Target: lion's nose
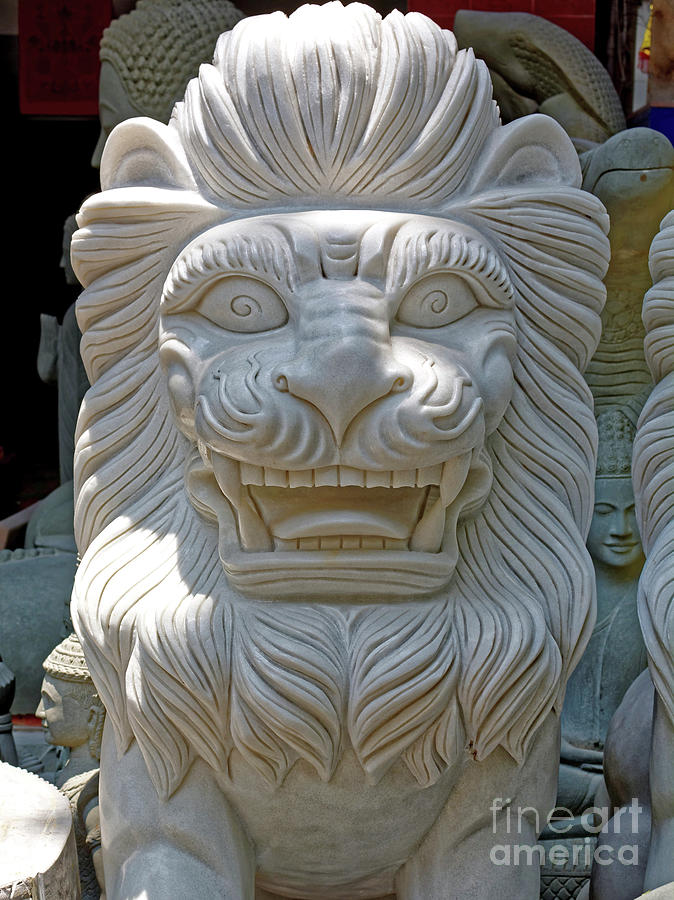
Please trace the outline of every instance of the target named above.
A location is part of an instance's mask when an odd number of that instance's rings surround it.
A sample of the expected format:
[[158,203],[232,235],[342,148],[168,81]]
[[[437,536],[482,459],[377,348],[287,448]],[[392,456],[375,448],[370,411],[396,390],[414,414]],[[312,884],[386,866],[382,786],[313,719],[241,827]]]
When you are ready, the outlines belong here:
[[405,391],[412,383],[414,377],[411,371],[383,349],[375,345],[362,346],[362,341],[344,338],[331,345],[327,342],[306,349],[301,356],[277,367],[272,374],[275,386],[279,391],[286,391],[315,405],[328,421],[339,445],[352,420],[364,409],[376,400],[393,392]]

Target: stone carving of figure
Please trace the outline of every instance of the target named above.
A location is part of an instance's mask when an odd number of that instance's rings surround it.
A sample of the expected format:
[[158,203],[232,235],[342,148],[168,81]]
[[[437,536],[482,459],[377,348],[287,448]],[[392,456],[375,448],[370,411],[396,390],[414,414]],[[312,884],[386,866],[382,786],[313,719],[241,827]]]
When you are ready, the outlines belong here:
[[539,894],[539,865],[494,866],[492,845],[532,844],[555,800],[561,697],[592,630],[595,580],[583,539],[590,522],[596,424],[582,372],[597,344],[608,254],[608,221],[600,201],[582,190],[578,156],[563,129],[548,116],[532,116],[501,126],[486,67],[425,16],[393,13],[383,20],[366,5],[331,3],[241,21],[218,41],[213,65],[203,65],[167,126],[147,118],[125,121],[110,134],[100,169],[103,192],[85,202],[73,242],[73,263],[85,290],[78,302],[83,356],[91,382],[79,419],[76,458],[76,532],[81,555],[72,614],[106,711],[99,790],[108,900],[164,900],[168,896],[252,900],[257,888],[278,896],[331,900],[397,895],[398,900],[452,900],[500,896],[531,900]]
[[73,634],[60,643],[49,655],[43,665],[45,673],[42,686],[42,698],[36,713],[43,721],[49,743],[69,748],[70,754],[65,766],[57,775],[56,784],[69,800],[73,814],[83,900],[97,900],[103,880],[102,860],[98,806],[98,772],[105,711],[89,674],[78,637]]
[[641,317],[643,298],[651,283],[648,262],[649,249],[663,216],[674,206],[674,148],[665,135],[648,128],[632,128],[615,135],[601,145],[581,156],[584,189],[592,192],[602,201],[610,215],[611,262],[606,276],[607,298],[602,314],[602,334],[597,350],[586,371],[586,379],[592,391],[597,411],[634,402],[641,408],[644,394],[650,389],[651,377],[644,353],[644,328]]
[[104,32],[100,47],[99,112],[101,131],[92,159],[92,166],[99,167],[104,145],[113,128],[126,119],[138,116],[148,116],[167,123],[175,102],[182,98],[187,83],[197,72],[200,64],[211,61],[216,40],[220,34],[232,28],[244,15],[228,0],[140,0],[134,10],[114,20]]
[[562,747],[558,804],[579,814],[592,805],[594,794],[601,780],[603,746],[610,721],[631,683],[646,666],[646,655],[637,614],[637,585],[644,559],[637,524],[631,476],[632,445],[636,428],[634,412],[629,408],[614,408],[601,413],[598,418],[599,439],[594,512],[586,544],[594,562],[597,587],[597,620],[585,653],[569,680],[562,717]]
[[484,59],[489,67],[496,99],[504,122],[538,111],[551,116],[560,122],[580,150],[601,142],[625,128],[625,118],[618,95],[605,68],[583,43],[563,28],[539,16],[520,12],[488,12],[463,9],[456,14],[454,27],[460,47],[472,47],[478,57]]
[[[60,480],[63,484],[73,479],[74,434],[81,401],[89,385],[79,351],[81,336],[75,317],[74,303],[66,312],[60,325],[54,316],[41,314],[41,333],[37,364],[41,379],[46,382],[56,381],[58,390],[59,458]],[[71,215],[64,221],[62,255],[60,263],[67,285],[78,285],[70,260],[70,248],[72,236],[77,227],[75,216]]]

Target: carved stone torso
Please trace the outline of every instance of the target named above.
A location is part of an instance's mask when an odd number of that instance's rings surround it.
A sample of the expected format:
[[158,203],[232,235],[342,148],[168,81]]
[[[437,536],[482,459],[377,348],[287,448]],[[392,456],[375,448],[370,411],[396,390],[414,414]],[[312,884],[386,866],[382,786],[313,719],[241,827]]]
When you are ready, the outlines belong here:
[[646,654],[639,626],[636,602],[636,581],[623,584],[622,596],[610,598],[615,605],[605,617],[596,624],[584,654],[569,680],[562,718],[563,735],[577,747],[602,750],[610,721],[629,686],[646,666]]

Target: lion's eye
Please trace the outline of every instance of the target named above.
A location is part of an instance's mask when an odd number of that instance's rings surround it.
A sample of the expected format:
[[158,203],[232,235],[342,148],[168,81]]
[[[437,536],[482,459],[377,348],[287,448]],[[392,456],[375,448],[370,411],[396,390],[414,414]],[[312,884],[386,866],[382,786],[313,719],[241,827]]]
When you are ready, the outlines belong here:
[[288,313],[284,303],[276,292],[268,285],[253,278],[232,275],[223,277],[209,287],[196,308],[202,315],[221,328],[234,332],[253,333],[266,331],[278,328],[288,321]]
[[475,296],[466,280],[457,275],[444,273],[429,276],[416,283],[406,294],[398,309],[397,318],[402,323],[416,327],[427,328],[435,328],[448,325],[462,318],[478,306]]

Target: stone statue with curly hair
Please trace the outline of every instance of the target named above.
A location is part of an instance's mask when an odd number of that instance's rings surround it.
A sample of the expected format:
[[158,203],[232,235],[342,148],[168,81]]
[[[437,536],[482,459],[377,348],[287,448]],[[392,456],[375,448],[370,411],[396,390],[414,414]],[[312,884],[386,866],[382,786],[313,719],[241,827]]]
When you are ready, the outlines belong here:
[[218,36],[235,25],[244,15],[228,0],[141,0],[132,11],[115,19],[104,32],[100,45],[99,112],[101,131],[91,164],[98,169],[105,142],[114,126],[130,117],[147,116],[168,123],[175,102],[181,99],[189,79],[196,75],[200,64],[210,62]]

